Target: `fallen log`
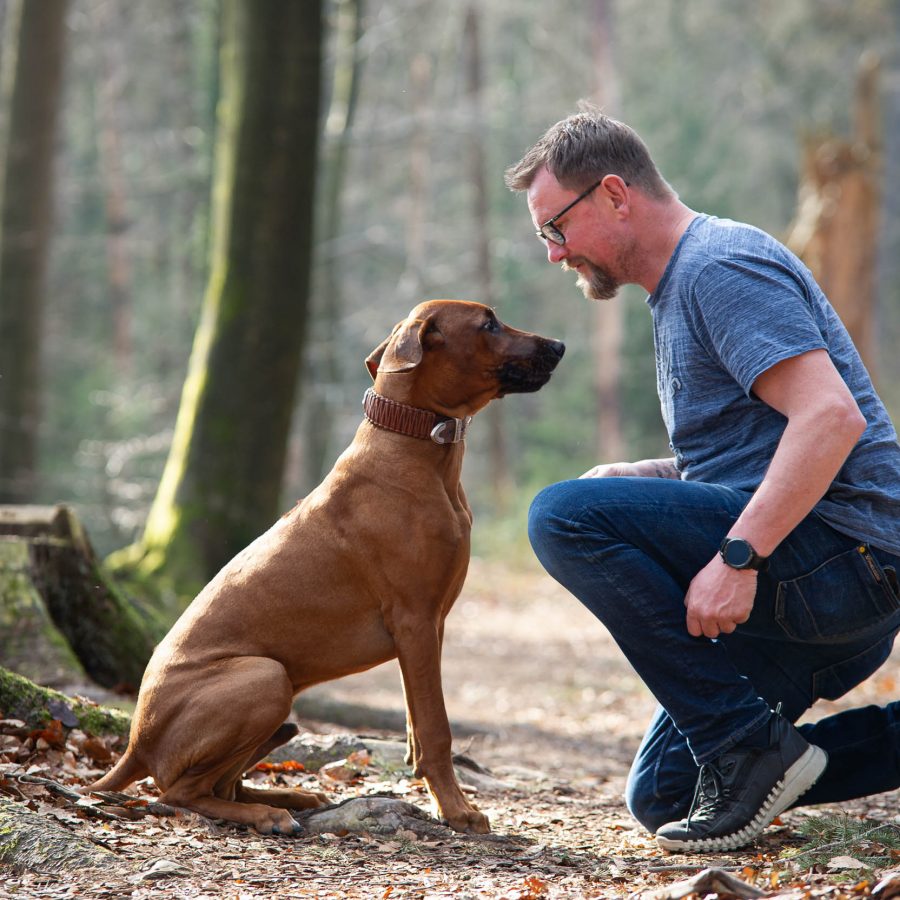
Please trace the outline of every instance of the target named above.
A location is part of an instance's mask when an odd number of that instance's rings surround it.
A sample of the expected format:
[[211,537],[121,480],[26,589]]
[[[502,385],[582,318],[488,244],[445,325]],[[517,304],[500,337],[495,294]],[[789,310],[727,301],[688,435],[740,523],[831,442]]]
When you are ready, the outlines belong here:
[[33,729],[45,726],[52,720],[58,720],[67,728],[79,728],[89,734],[100,735],[108,734],[127,735],[130,727],[130,718],[128,714],[119,710],[99,706],[84,698],[71,698],[55,690],[39,686],[23,676],[0,667],[0,712],[3,718],[20,720]]

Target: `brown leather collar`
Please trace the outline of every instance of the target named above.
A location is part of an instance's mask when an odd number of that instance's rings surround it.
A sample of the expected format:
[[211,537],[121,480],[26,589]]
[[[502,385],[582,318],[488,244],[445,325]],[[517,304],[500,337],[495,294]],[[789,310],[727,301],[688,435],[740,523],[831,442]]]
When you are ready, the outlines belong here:
[[366,418],[374,425],[405,435],[422,439],[429,439],[438,444],[458,443],[464,440],[471,416],[463,418],[452,418],[441,416],[431,411],[407,405],[391,400],[376,393],[373,388],[368,388],[364,396],[363,403]]

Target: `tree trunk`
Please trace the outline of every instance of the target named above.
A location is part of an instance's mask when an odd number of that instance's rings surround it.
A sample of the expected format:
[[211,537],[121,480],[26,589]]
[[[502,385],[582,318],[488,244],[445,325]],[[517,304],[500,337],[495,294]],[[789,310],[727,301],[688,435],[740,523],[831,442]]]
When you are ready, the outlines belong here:
[[335,12],[335,62],[329,111],[326,117],[323,157],[324,198],[319,242],[324,258],[319,258],[319,267],[322,274],[315,317],[316,338],[310,348],[307,367],[309,373],[304,394],[304,419],[307,426],[303,431],[305,480],[311,487],[319,483],[332,465],[333,399],[344,379],[341,363],[341,321],[343,314],[342,280],[338,247],[343,223],[342,204],[353,122],[357,106],[362,68],[360,45],[362,34],[363,0],[338,0]]
[[406,270],[400,280],[400,291],[412,302],[420,302],[426,283],[427,223],[429,173],[430,165],[429,92],[432,82],[432,67],[428,55],[423,52],[417,52],[410,61],[409,80],[409,92],[413,125],[409,151],[409,173],[405,220],[406,228]]
[[311,251],[318,120],[321,41],[321,0],[226,0],[223,7],[221,54],[222,95],[213,194],[214,213],[211,273],[167,464],[140,544],[113,559],[113,565],[137,566],[142,574],[165,572],[182,596],[193,593],[237,552],[271,524],[279,511],[280,491],[305,331]]
[[789,229],[787,244],[807,265],[843,321],[873,379],[876,375],[875,342],[875,268],[879,236],[881,153],[877,83],[879,68],[877,57],[868,54],[861,60],[857,84],[855,110],[855,134],[847,140],[831,136],[807,139],[804,150],[797,214]]
[[[473,197],[472,220],[477,263],[476,280],[479,293],[478,300],[489,306],[495,305],[491,264],[491,230],[489,226],[489,210],[484,141],[485,127],[481,94],[483,80],[479,14],[474,6],[470,6],[465,19],[464,34],[464,51],[466,75],[466,88],[469,104],[468,167]],[[488,427],[488,451],[493,505],[497,513],[502,514],[507,511],[514,486],[507,447],[503,404],[493,404],[485,411]]]
[[26,502],[34,499],[38,448],[38,430],[41,414],[41,353],[46,272],[52,225],[53,167],[59,103],[62,85],[66,0],[23,2],[19,24],[2,181],[0,217],[0,378],[0,502]]
[[113,354],[118,375],[123,379],[130,372],[132,359],[131,264],[127,248],[128,226],[126,180],[124,170],[119,109],[127,68],[118,20],[124,11],[119,5],[100,0],[88,7],[93,20],[94,39],[100,58],[100,77],[97,87],[99,130],[98,139],[106,218],[107,285],[113,334]]
[[[599,460],[603,462],[620,461],[626,454],[622,420],[621,384],[623,367],[622,354],[625,321],[623,301],[620,297],[610,301],[598,301],[593,306],[594,315],[592,348],[595,368],[595,386],[597,397],[597,427]],[[615,45],[612,0],[594,0],[594,49],[597,83],[596,97],[600,106],[610,115],[618,115],[620,103],[614,49]]]
[[61,507],[0,507],[0,611],[5,623],[0,642],[0,663],[44,682],[61,683],[79,674],[78,665],[73,662],[72,652],[88,677],[104,687],[135,691],[162,627],[142,616],[118,591],[101,570],[88,539],[71,510]]

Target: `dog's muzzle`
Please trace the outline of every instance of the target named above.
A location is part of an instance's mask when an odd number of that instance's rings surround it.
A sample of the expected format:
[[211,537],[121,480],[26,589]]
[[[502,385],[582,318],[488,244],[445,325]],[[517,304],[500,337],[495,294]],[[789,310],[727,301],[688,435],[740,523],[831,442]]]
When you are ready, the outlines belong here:
[[502,394],[536,392],[548,382],[553,371],[565,353],[565,345],[559,341],[544,338],[531,355],[517,359],[509,360],[501,366],[498,372],[498,378],[501,388]]

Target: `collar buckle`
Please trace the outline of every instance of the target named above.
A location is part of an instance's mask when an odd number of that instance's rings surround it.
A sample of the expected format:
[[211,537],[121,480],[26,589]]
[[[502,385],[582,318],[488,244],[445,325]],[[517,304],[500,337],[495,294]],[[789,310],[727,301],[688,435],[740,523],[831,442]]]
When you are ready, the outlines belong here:
[[444,444],[457,443],[464,440],[468,426],[473,417],[469,416],[464,418],[455,418],[447,419],[434,426],[430,433],[430,437],[433,442],[443,445]]

